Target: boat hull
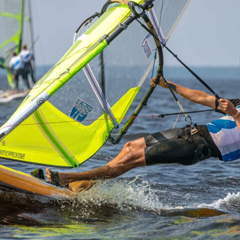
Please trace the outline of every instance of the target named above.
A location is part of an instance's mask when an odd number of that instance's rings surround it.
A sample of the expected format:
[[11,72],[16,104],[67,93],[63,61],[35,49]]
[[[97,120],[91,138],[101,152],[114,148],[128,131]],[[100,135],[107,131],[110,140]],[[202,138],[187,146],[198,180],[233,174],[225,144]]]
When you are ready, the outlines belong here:
[[0,165],[0,190],[4,191],[19,192],[29,194],[35,194],[45,196],[52,198],[62,198],[70,196],[74,193],[69,190],[64,188],[57,187],[44,181],[30,175],[10,168]]

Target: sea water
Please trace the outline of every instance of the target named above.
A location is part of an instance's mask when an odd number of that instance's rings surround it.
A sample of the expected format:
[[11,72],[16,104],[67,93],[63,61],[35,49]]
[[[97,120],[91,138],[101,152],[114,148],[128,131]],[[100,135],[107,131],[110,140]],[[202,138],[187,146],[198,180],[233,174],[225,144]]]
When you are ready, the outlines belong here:
[[[0,192],[0,239],[121,239],[240,239],[240,161],[226,162],[211,158],[191,166],[184,166],[176,164],[160,165],[136,168],[115,179],[100,181],[90,190],[71,199],[54,201],[39,197],[19,194],[11,194],[7,192]],[[102,166],[118,154],[124,144],[128,141],[161,130],[171,128],[176,120],[176,116],[162,118],[152,117],[156,115],[180,111],[168,90],[157,87],[147,104],[126,135],[117,146],[107,142],[93,157],[78,168],[71,171],[75,172],[89,170],[96,167]],[[230,98],[240,98],[240,73],[238,68],[197,68],[197,72],[221,97]],[[190,88],[200,89],[206,91],[204,87],[189,75],[176,68],[167,68],[165,74],[166,78]],[[20,103],[19,99],[4,105],[0,105],[0,121],[1,125],[8,119]],[[222,116],[215,112],[190,114],[194,123],[203,124]],[[198,208],[216,209],[226,214],[216,216],[198,217],[187,210]],[[28,173],[39,166],[1,160],[1,164]],[[207,108],[189,102],[180,98],[186,111],[198,110]],[[181,115],[175,127],[182,127],[189,122]],[[60,171],[69,171],[65,169],[51,168]]]

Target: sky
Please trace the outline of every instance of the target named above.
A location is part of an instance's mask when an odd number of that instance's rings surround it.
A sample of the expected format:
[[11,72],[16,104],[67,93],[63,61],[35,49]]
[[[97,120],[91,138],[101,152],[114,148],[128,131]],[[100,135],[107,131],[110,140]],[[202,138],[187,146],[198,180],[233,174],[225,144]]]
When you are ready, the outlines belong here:
[[[192,0],[189,5],[173,33],[168,43],[168,47],[190,66],[236,66],[240,67],[240,0]],[[37,40],[35,46],[36,65],[54,65],[70,47],[72,43],[73,35],[78,26],[89,16],[99,11],[106,0],[34,0],[32,3],[33,19],[34,35]],[[178,65],[177,61],[169,54],[165,53],[165,65],[170,66]]]

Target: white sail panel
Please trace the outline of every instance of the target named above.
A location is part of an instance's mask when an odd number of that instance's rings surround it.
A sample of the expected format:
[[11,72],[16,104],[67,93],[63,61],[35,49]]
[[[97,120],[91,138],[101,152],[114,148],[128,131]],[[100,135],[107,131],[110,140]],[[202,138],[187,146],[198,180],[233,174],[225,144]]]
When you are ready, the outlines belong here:
[[154,3],[154,7],[157,19],[158,19],[159,25],[161,28],[164,38],[167,42],[177,24],[185,10],[190,2],[190,0],[155,0]]

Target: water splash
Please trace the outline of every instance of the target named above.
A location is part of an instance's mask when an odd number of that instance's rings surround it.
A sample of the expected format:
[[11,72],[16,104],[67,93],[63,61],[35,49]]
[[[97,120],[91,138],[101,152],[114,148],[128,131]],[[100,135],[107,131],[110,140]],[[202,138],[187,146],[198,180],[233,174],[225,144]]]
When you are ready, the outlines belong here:
[[231,211],[240,213],[240,192],[236,193],[228,193],[226,197],[222,199],[217,200],[210,204],[201,204],[197,206],[199,207],[210,207],[227,211]]
[[[158,213],[163,209],[170,209],[171,207],[165,204],[160,201],[160,196],[161,192],[153,188],[152,183],[146,180],[144,180],[142,176],[137,176],[132,179],[114,179],[110,180],[100,181],[93,187],[89,191],[79,194],[72,199],[72,208],[81,208],[81,212],[85,215],[90,213],[91,210],[103,208],[114,208],[115,210],[125,212],[133,210],[146,211],[150,211]],[[83,210],[86,209],[86,211]]]

